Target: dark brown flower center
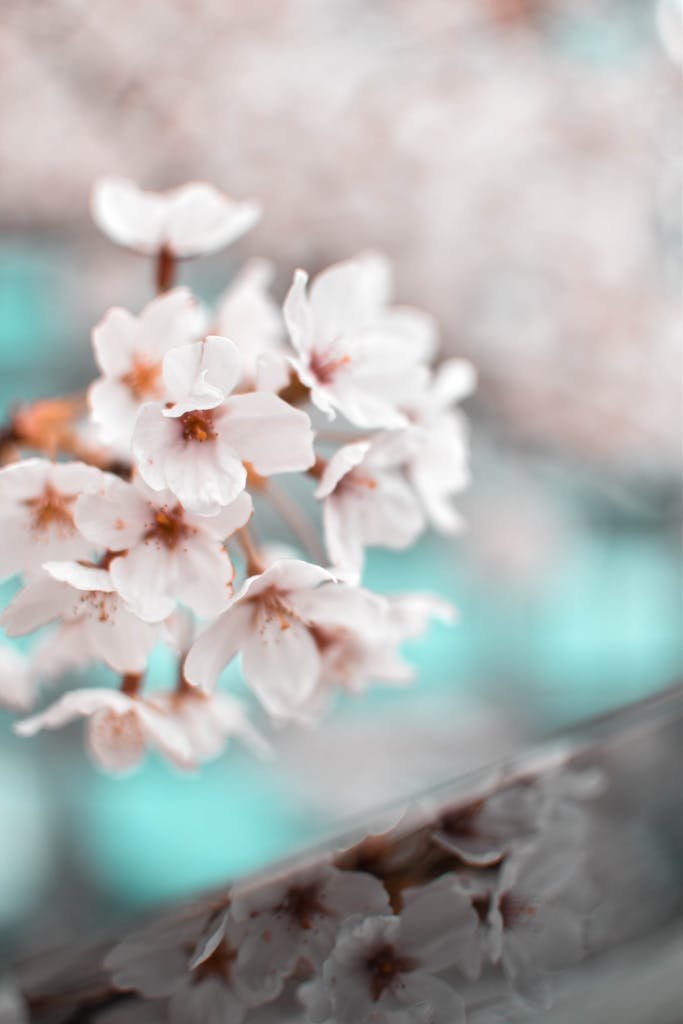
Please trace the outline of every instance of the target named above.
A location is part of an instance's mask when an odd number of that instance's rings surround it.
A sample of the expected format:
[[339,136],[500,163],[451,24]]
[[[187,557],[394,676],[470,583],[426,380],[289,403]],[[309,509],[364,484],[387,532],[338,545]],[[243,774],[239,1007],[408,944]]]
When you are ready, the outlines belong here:
[[519,895],[509,891],[502,894],[499,903],[499,907],[503,923],[504,929],[510,929],[534,916],[536,912],[536,907]]
[[317,916],[325,916],[329,913],[326,907],[320,902],[320,886],[315,883],[299,886],[290,888],[281,904],[277,907],[277,911],[286,915],[295,921],[302,930],[309,930],[312,926],[312,919]]
[[51,484],[47,483],[41,495],[24,501],[24,505],[30,510],[31,518],[31,528],[35,533],[44,534],[52,530],[60,537],[64,539],[72,535],[76,529],[72,513],[71,506],[76,499],[77,495],[66,495],[56,490]]
[[417,962],[411,958],[400,956],[389,943],[380,947],[366,962],[366,967],[370,977],[370,988],[372,1000],[377,1002],[386,988],[390,986],[398,975],[412,971],[417,967]]
[[153,522],[144,535],[144,540],[157,540],[170,550],[175,549],[180,542],[192,531],[185,521],[182,507],[178,504],[171,509],[164,508],[157,509]]
[[237,950],[229,944],[224,938],[212,953],[196,967],[193,973],[193,981],[195,985],[210,978],[216,978],[222,981],[229,981],[233,963],[237,956]]
[[217,434],[214,429],[213,414],[211,410],[195,410],[186,413],[179,417],[179,420],[182,428],[183,438],[187,440],[197,441],[201,443],[216,440]]

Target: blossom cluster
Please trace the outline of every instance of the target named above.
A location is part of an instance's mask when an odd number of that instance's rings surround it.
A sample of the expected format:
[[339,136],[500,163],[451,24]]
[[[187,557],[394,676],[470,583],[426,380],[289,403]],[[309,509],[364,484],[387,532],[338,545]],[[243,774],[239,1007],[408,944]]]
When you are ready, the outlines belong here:
[[[593,898],[587,854],[590,843],[590,802],[602,787],[599,772],[569,770],[563,766],[539,777],[506,778],[422,823],[402,824],[342,851],[267,879],[237,883],[231,890],[169,914],[125,937],[105,955],[104,967],[115,988],[140,998],[149,1017],[177,1024],[288,1020],[321,1024],[447,1024],[524,1019],[534,1010],[550,1006],[552,974],[580,962],[587,950],[587,923]],[[136,1019],[135,1003],[121,1008],[121,1023]]]
[[[173,282],[181,261],[218,250],[244,234],[260,217],[258,203],[233,201],[208,184],[192,183],[165,193],[146,192],[129,180],[107,177],[94,188],[92,210],[97,224],[113,241],[153,259],[158,293],[137,315],[119,306],[108,310],[91,334],[99,375],[84,395],[45,401],[18,410],[0,440],[4,466],[0,471],[0,578],[20,575],[22,586],[0,616],[0,624],[11,638],[50,626],[26,657],[7,647],[0,648],[0,701],[21,709],[31,709],[40,686],[74,668],[102,663],[121,677],[117,690],[99,686],[67,690],[50,706],[16,725],[23,736],[85,717],[88,750],[98,764],[113,772],[130,770],[150,746],[184,769],[218,754],[232,735],[263,751],[268,745],[250,723],[243,703],[217,687],[220,674],[239,654],[245,683],[269,717],[278,722],[314,722],[339,690],[361,693],[373,681],[405,683],[412,674],[400,651],[404,640],[420,634],[432,616],[451,618],[452,609],[428,594],[381,596],[362,585],[366,547],[406,548],[429,526],[451,533],[461,525],[454,499],[468,482],[467,429],[458,404],[475,386],[472,366],[454,358],[434,368],[438,334],[430,316],[393,302],[390,264],[380,253],[368,252],[325,269],[312,280],[298,269],[281,310],[269,291],[273,270],[265,261],[253,260],[238,273],[213,309]],[[152,653],[160,643],[172,647],[179,661],[175,690],[150,691],[144,682]],[[282,516],[300,548],[284,550],[263,534],[258,508],[267,502]],[[272,479],[286,473],[310,481],[309,505]]]

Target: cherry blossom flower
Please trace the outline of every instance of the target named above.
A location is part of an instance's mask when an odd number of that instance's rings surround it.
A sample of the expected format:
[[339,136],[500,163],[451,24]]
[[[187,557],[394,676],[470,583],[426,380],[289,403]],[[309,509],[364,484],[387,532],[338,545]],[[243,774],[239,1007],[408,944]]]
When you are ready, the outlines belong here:
[[179,599],[201,616],[208,617],[221,611],[231,596],[234,571],[223,541],[246,523],[252,512],[251,498],[245,491],[213,517],[201,517],[184,510],[172,493],[165,491],[153,491],[139,477],[131,484],[115,478],[108,481],[103,493],[80,498],[75,509],[76,521],[81,532],[99,546],[121,554],[109,561],[109,570],[113,586],[134,612],[146,621],[153,622],[167,618],[174,610]]
[[316,638],[316,630],[339,626],[352,630],[369,631],[382,625],[386,615],[385,605],[379,597],[359,588],[336,582],[330,572],[318,566],[294,559],[281,559],[260,574],[247,579],[226,610],[196,640],[186,660],[185,671],[190,682],[205,688],[213,688],[220,672],[241,649],[243,673],[247,682],[269,713],[278,718],[290,718],[310,697],[320,680],[324,662]]
[[240,952],[243,979],[250,987],[258,987],[267,977],[269,988],[278,993],[301,959],[318,969],[333,948],[342,921],[354,914],[388,914],[390,910],[387,892],[377,879],[366,873],[339,870],[327,864],[294,875],[289,875],[266,885],[238,887],[232,893],[230,912],[234,920],[247,923],[248,927]]
[[242,703],[230,695],[217,691],[209,695],[195,687],[186,685],[180,691],[169,693],[157,693],[150,697],[150,705],[159,709],[177,724],[189,741],[194,758],[199,762],[211,761],[221,755],[230,739],[238,739],[260,757],[267,758],[272,756],[272,747],[252,724]]
[[285,361],[284,324],[280,310],[268,291],[274,275],[274,266],[265,260],[253,259],[246,264],[224,292],[219,300],[215,317],[216,334],[229,338],[234,341],[239,351],[242,363],[242,383],[252,387],[261,378],[264,361],[275,359],[283,368],[282,387],[287,381],[288,365]]
[[[576,964],[585,956],[585,928],[590,904],[594,903],[595,893],[586,872],[585,850],[578,844],[563,842],[564,837],[551,832],[546,839],[520,845],[505,859],[496,882],[487,887],[485,878],[479,879],[480,889],[472,898],[481,922],[481,936],[489,962],[500,965],[517,995],[532,1003],[540,1002],[549,1005],[547,982],[544,976],[553,971]],[[475,890],[479,880],[474,879],[472,884]]]
[[211,912],[192,913],[160,922],[129,936],[109,953],[105,960],[105,966],[110,972],[114,985],[123,990],[132,990],[152,998],[168,998],[168,1024],[242,1024],[249,1006],[268,1001],[274,994],[263,983],[257,996],[243,985],[239,970],[239,954],[246,929],[220,908]]
[[204,330],[204,314],[187,288],[177,288],[154,298],[137,317],[124,308],[112,307],[93,330],[92,339],[95,359],[102,375],[90,386],[88,394],[92,421],[97,425],[102,441],[119,447],[127,452],[138,412],[143,403],[154,400],[165,401],[168,397],[162,373],[163,356],[171,349],[197,340]]
[[380,440],[357,442],[339,448],[324,467],[315,496],[324,501],[323,514],[327,549],[333,565],[359,578],[362,571],[365,547],[376,546],[399,549],[409,546],[418,536],[425,524],[424,514],[413,491],[398,468],[401,454],[388,449]]
[[39,568],[45,561],[84,558],[92,553],[93,543],[81,535],[74,520],[74,505],[80,494],[95,491],[103,477],[99,470],[80,462],[54,463],[38,458],[30,458],[0,469],[0,579]]
[[36,697],[35,677],[31,660],[21,651],[3,642],[0,646],[0,706],[23,711],[28,710],[33,707]]
[[172,401],[166,406],[159,402],[148,403],[140,410],[133,438],[133,450],[142,477],[153,490],[170,490],[186,509],[201,515],[213,515],[233,501],[245,487],[247,472],[243,463],[247,462],[262,476],[307,469],[314,462],[313,437],[309,418],[303,411],[293,408],[272,393],[229,394],[241,378],[241,366],[237,347],[228,339],[211,336],[202,342],[173,349],[164,357],[163,376]]
[[143,758],[147,746],[156,749],[180,768],[194,768],[195,762],[191,743],[177,724],[145,700],[116,690],[92,688],[67,692],[47,709],[15,724],[15,732],[24,737],[32,736],[43,729],[57,729],[80,717],[88,718],[86,738],[88,752],[94,761],[108,772],[125,773],[138,766]]
[[380,254],[366,253],[354,259],[333,265],[316,277],[307,293],[308,274],[298,269],[284,305],[284,316],[296,355],[291,362],[303,384],[310,388],[312,402],[332,419],[338,411],[358,427],[398,427],[407,421],[397,407],[414,391],[417,379],[425,369],[422,364],[431,357],[435,346],[435,333],[432,319],[414,309],[388,306],[391,287],[389,262]]
[[410,452],[405,461],[408,476],[432,525],[442,532],[451,534],[460,528],[461,520],[452,503],[453,497],[465,489],[469,482],[467,425],[460,411],[453,408],[454,404],[469,395],[475,386],[475,375],[472,365],[459,359],[445,361],[428,381],[418,382],[413,395],[403,408],[411,423],[403,435],[396,435],[396,443]]
[[208,183],[194,182],[163,192],[146,191],[128,179],[112,176],[103,178],[96,183],[91,196],[91,211],[96,224],[112,241],[145,254],[155,255],[165,250],[177,258],[191,257],[216,251],[226,246],[248,231],[260,219],[260,207],[252,201],[239,202],[229,198]]
[[311,1022],[333,1024],[457,1024],[465,1019],[462,999],[448,983],[435,975],[448,967],[457,967],[472,978],[478,969],[478,954],[474,947],[477,919],[467,895],[460,889],[454,876],[446,875],[418,889],[406,890],[401,915],[365,916],[355,915],[347,920],[340,930],[334,949],[324,964],[321,976],[301,987],[300,994]]
[[538,778],[529,777],[491,792],[483,792],[454,812],[445,814],[433,836],[434,841],[460,858],[468,866],[486,868],[499,864],[508,854],[535,839],[551,834],[556,840],[561,836],[566,848],[580,849],[587,836],[590,821],[583,803],[597,794],[602,783],[599,774],[593,771],[573,771],[561,763],[555,766],[549,765]]
[[84,659],[104,661],[116,671],[123,673],[144,672],[148,657],[157,639],[157,627],[140,620],[116,592],[109,571],[73,562],[46,562],[44,574],[31,578],[2,613],[0,619],[10,637],[23,635],[56,620],[77,625]]
[[436,618],[446,622],[452,622],[454,611],[451,605],[430,595],[413,594],[409,595],[394,595],[378,600],[373,616],[364,629],[356,623],[353,627],[337,622],[317,623],[312,631],[320,657],[321,666],[318,684],[308,700],[297,708],[295,718],[303,724],[312,725],[319,721],[328,708],[335,693],[340,689],[350,694],[359,695],[375,684],[406,685],[411,683],[415,676],[414,667],[403,657],[401,649],[406,640],[421,635],[431,619]]

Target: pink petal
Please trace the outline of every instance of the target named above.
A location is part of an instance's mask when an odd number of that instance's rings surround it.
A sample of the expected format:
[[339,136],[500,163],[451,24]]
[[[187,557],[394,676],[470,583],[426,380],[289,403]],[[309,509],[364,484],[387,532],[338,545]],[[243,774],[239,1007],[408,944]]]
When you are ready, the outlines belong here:
[[250,628],[253,612],[249,605],[236,603],[220,616],[205,630],[199,636],[190,650],[185,663],[185,673],[190,683],[205,690],[214,689],[221,671],[231,662],[244,642]]
[[106,177],[96,183],[91,198],[91,212],[98,227],[115,242],[150,254],[158,252],[162,245],[164,224],[167,213],[168,200],[158,193],[144,191],[128,178]]
[[232,396],[225,403],[225,414],[220,423],[220,433],[237,452],[242,460],[251,463],[256,471],[264,475],[304,470],[310,467],[315,460],[311,423],[306,413],[289,405],[272,393],[263,392]]

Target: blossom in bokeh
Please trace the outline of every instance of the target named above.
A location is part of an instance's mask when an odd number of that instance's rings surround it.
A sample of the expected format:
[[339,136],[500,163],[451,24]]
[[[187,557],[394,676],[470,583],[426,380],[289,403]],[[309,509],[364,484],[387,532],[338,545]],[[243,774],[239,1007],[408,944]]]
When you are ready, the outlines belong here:
[[260,207],[252,201],[238,202],[225,195],[208,183],[194,182],[163,192],[143,190],[130,179],[115,177],[105,177],[96,183],[91,196],[91,208],[94,219],[102,231],[115,242],[145,254],[156,255],[165,250],[177,258],[190,257],[213,252],[233,242],[251,228],[260,217]]
[[86,744],[89,754],[103,769],[114,773],[127,772],[139,765],[148,746],[158,750],[173,763],[186,769],[194,766],[195,761],[191,743],[176,723],[144,699],[115,690],[95,688],[69,691],[44,711],[16,724],[15,731],[20,735],[29,737],[44,729],[58,729],[77,718],[87,718]]

